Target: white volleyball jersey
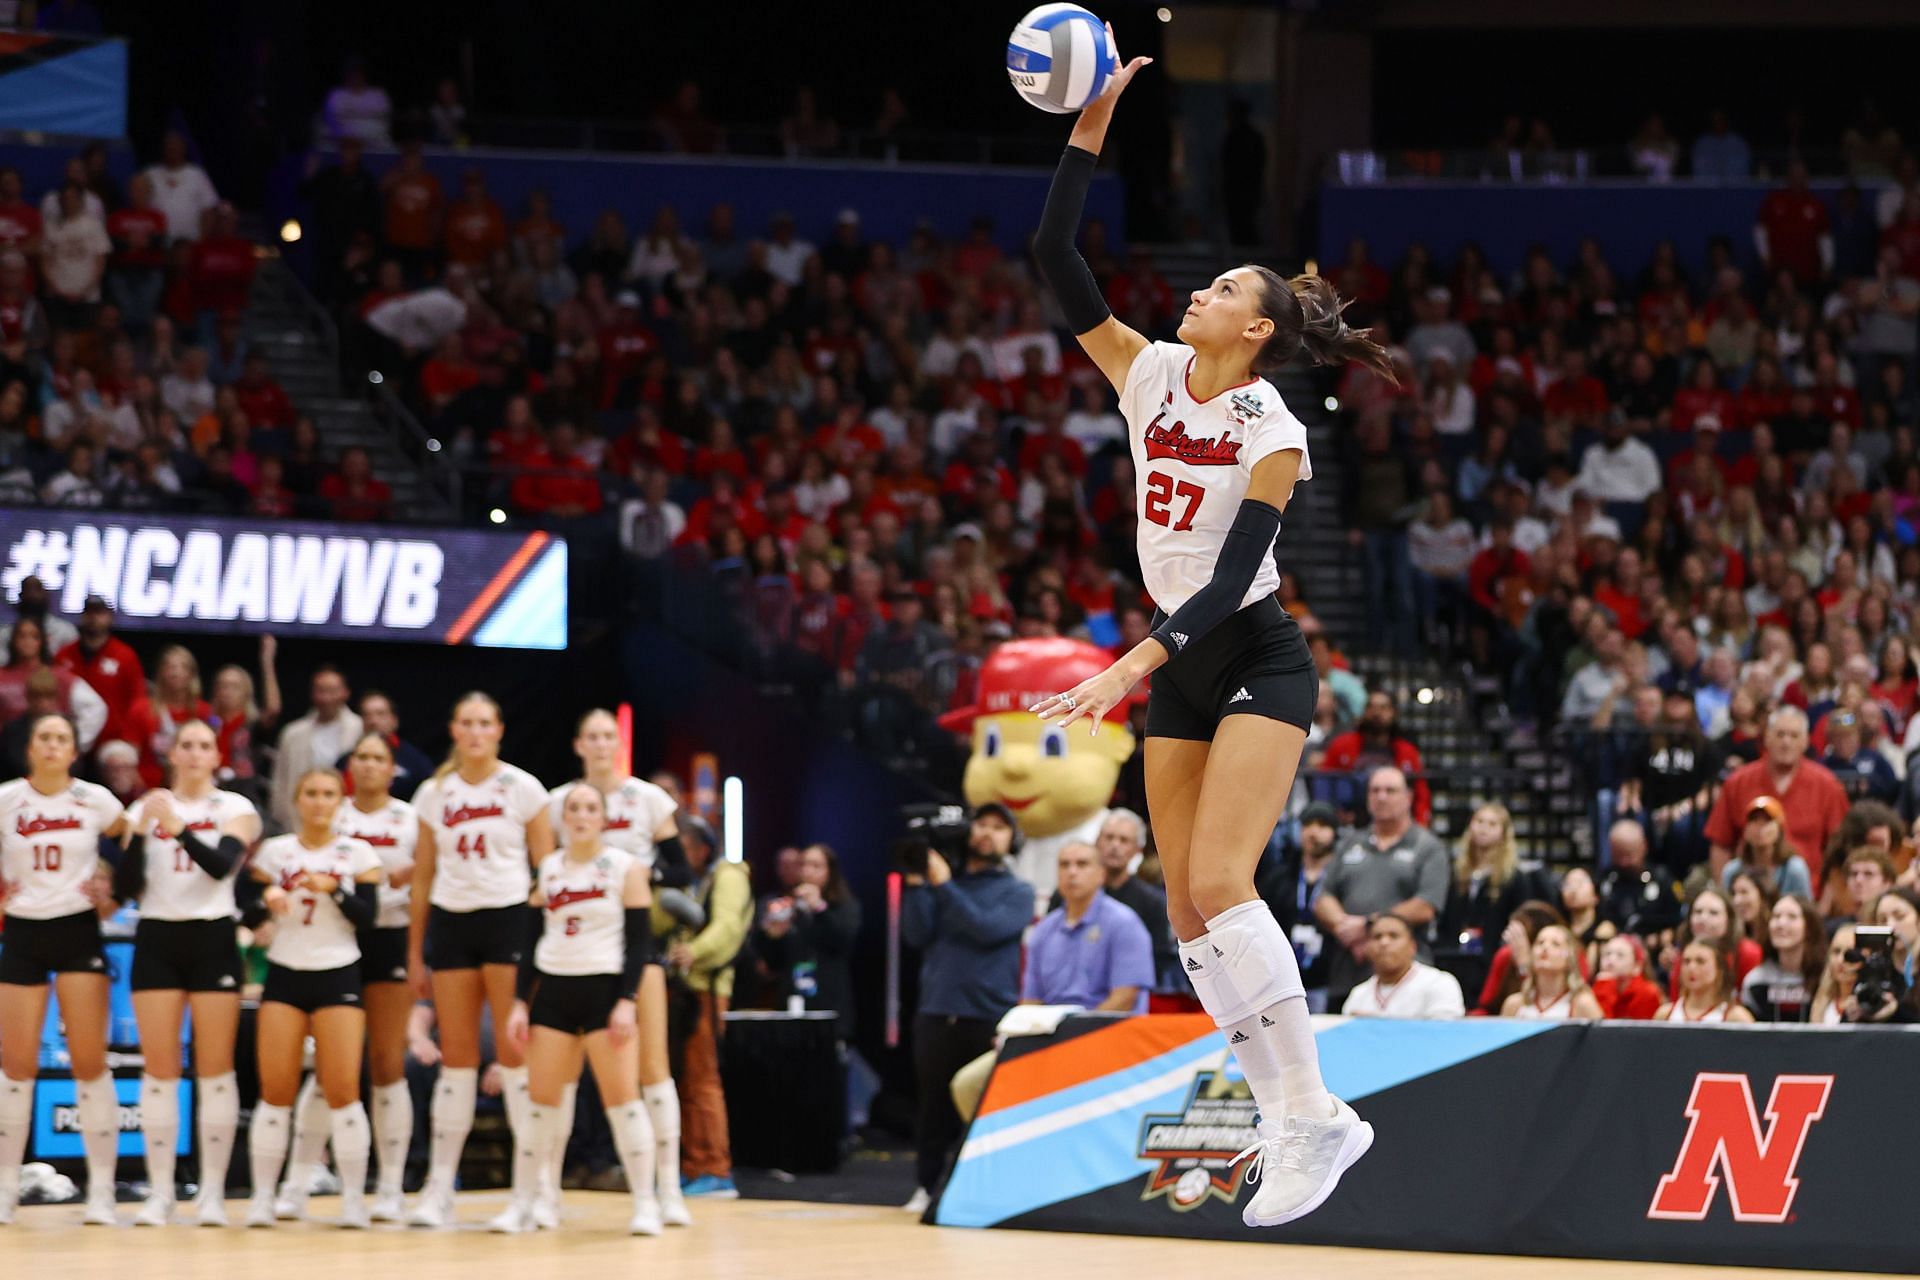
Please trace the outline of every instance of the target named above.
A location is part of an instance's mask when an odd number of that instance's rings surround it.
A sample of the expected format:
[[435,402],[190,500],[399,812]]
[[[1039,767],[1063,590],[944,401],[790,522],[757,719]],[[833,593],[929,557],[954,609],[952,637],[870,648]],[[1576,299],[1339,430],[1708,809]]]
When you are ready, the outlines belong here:
[[84,890],[98,867],[98,839],[121,816],[124,808],[106,787],[74,779],[65,790],[51,796],[39,794],[25,777],[0,785],[0,871],[8,887],[3,910],[7,916],[36,920],[54,919],[95,910]]
[[625,886],[627,874],[636,861],[632,854],[608,845],[590,862],[571,861],[562,849],[542,860],[537,881],[544,901],[544,927],[535,952],[535,967],[543,973],[558,976],[622,973],[624,965]]
[[[172,921],[231,919],[236,913],[235,886],[238,872],[216,879],[199,866],[177,840],[162,833],[139,800],[129,810],[130,831],[145,838],[145,886],[138,899],[142,918]],[[194,800],[173,794],[174,811],[197,837],[209,847],[218,846],[222,829],[231,819],[257,812],[249,801],[236,793],[216,789]]]
[[530,774],[503,762],[490,777],[478,784],[467,783],[456,771],[424,783],[411,801],[436,837],[435,870],[428,901],[445,910],[462,912],[525,904],[532,875],[525,828],[547,804],[546,790]]
[[[1271,454],[1292,448],[1301,451],[1300,482],[1312,478],[1305,426],[1286,408],[1274,386],[1260,377],[1201,402],[1191,397],[1187,380],[1194,357],[1191,347],[1156,341],[1138,353],[1129,370],[1120,406],[1128,425],[1138,507],[1137,548],[1146,589],[1158,607],[1170,615],[1212,579],[1225,540],[1245,496],[1254,466]],[[1272,594],[1279,584],[1279,571],[1271,553],[1263,561],[1240,607]]]
[[[607,823],[603,839],[607,845],[630,853],[644,866],[651,868],[655,858],[653,835],[667,819],[677,812],[677,805],[666,791],[653,783],[634,777],[629,777],[614,790],[605,794]],[[549,814],[558,844],[565,842],[562,814],[566,794],[575,786],[585,784],[583,779],[553,788],[549,795]]]
[[310,872],[336,877],[349,894],[355,892],[353,882],[365,872],[381,867],[380,856],[364,841],[337,835],[319,850],[305,847],[295,832],[270,838],[260,845],[252,863],[290,895],[291,909],[274,920],[274,929],[267,956],[269,962],[301,971],[320,971],[341,968],[359,962],[360,949],[355,928],[330,895],[317,894],[298,885],[303,875]]
[[344,801],[337,811],[333,827],[337,833],[363,841],[374,849],[383,864],[383,875],[379,888],[379,907],[374,926],[381,928],[401,928],[410,925],[411,886],[394,887],[389,883],[392,874],[414,863],[420,820],[418,811],[408,802],[390,798],[386,804],[370,813],[361,810],[350,800]]

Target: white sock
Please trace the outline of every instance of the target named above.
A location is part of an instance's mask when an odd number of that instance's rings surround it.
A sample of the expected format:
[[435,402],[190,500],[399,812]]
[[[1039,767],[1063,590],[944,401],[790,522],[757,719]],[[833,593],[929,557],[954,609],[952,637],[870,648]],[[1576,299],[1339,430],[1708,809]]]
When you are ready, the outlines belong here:
[[373,1090],[373,1130],[378,1156],[378,1189],[381,1194],[398,1194],[402,1190],[406,1160],[410,1147],[414,1121],[412,1097],[405,1079],[386,1085],[376,1085]]
[[556,1110],[555,1131],[557,1136],[547,1161],[548,1188],[558,1191],[564,1171],[566,1154],[576,1119],[578,1082],[563,1086],[561,1099]]
[[199,1145],[199,1162],[201,1195],[216,1199],[224,1199],[229,1168],[238,1126],[239,1098],[236,1073],[229,1072],[219,1076],[204,1078],[198,1083],[196,1128]]
[[517,1132],[526,1121],[530,1098],[527,1067],[523,1065],[518,1067],[501,1067],[502,1101],[510,1128]]
[[679,1100],[674,1082],[669,1079],[642,1087],[642,1100],[649,1114],[656,1147],[656,1179],[663,1195],[670,1198],[679,1196],[681,1167],[680,1156],[681,1117]]
[[653,1199],[655,1194],[657,1148],[648,1106],[639,1099],[619,1106],[606,1108],[606,1115],[636,1204]]
[[329,1128],[334,1158],[342,1186],[343,1196],[351,1203],[363,1195],[372,1141],[368,1118],[362,1104],[356,1101],[345,1106],[329,1110]]
[[429,1179],[438,1189],[450,1192],[454,1187],[464,1146],[473,1123],[478,1079],[478,1068],[451,1068],[442,1066],[430,1107],[431,1135]]
[[556,1137],[558,1107],[535,1103],[529,1098],[523,1110],[520,1124],[513,1129],[514,1147],[514,1161],[512,1171],[512,1192],[516,1203],[529,1204],[538,1198],[543,1190],[544,1174]]
[[308,1075],[293,1107],[293,1132],[290,1155],[284,1177],[283,1190],[302,1200],[308,1196],[311,1185],[312,1170],[324,1162],[331,1129],[330,1109],[314,1075]]
[[171,1201],[176,1193],[176,1164],[179,1132],[178,1081],[160,1079],[144,1073],[141,1079],[140,1105],[142,1130],[146,1152],[146,1168],[152,1196]]
[[291,1138],[292,1108],[259,1102],[255,1104],[249,1129],[249,1144],[254,1199],[272,1196],[286,1158]]
[[17,1195],[21,1170],[32,1121],[33,1080],[18,1080],[0,1075],[0,1189]]
[[1303,996],[1281,1001],[1265,1010],[1255,1019],[1263,1041],[1271,1047],[1280,1068],[1280,1081],[1285,1096],[1284,1113],[1318,1120],[1330,1118],[1336,1114],[1335,1104],[1322,1079],[1310,1016]]
[[77,1103],[88,1172],[88,1196],[98,1193],[112,1195],[115,1182],[119,1128],[119,1106],[111,1073],[104,1072],[96,1078],[77,1082]]
[[1285,1114],[1327,1119],[1336,1111],[1319,1073],[1317,1053],[1296,955],[1266,903],[1254,898],[1207,920],[1205,982],[1218,1005],[1207,1008],[1226,1035],[1265,1119],[1276,1120]]

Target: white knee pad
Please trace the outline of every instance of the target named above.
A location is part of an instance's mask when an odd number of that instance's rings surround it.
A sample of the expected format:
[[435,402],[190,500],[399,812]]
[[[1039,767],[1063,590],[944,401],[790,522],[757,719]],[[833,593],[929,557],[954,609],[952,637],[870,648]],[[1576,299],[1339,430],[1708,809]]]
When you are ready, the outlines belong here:
[[1221,1029],[1246,1019],[1286,999],[1304,996],[1304,986],[1292,947],[1269,908],[1257,899],[1239,904],[1207,922],[1207,940],[1213,952],[1212,1001],[1203,993],[1201,1001]]

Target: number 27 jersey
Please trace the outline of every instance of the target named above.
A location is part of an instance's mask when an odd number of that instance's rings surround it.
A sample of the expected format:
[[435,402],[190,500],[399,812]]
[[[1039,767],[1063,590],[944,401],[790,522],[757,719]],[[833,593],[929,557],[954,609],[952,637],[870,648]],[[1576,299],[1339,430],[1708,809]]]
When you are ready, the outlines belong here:
[[[1138,522],[1137,545],[1144,585],[1157,606],[1170,615],[1211,580],[1226,536],[1245,497],[1254,466],[1273,453],[1295,448],[1301,452],[1300,482],[1312,478],[1305,426],[1286,408],[1277,390],[1262,377],[1225,390],[1205,401],[1195,400],[1187,386],[1195,355],[1190,347],[1155,341],[1142,350],[1131,364],[1121,401],[1134,462]],[[1272,594],[1279,584],[1279,569],[1270,553],[1263,561],[1239,608]]]

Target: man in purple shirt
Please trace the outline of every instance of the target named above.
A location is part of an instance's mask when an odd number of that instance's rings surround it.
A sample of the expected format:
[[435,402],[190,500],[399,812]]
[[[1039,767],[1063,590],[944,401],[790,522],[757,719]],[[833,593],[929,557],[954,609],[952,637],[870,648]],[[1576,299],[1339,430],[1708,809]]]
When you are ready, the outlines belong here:
[[1135,911],[1109,897],[1102,889],[1105,873],[1096,847],[1085,843],[1069,843],[1058,854],[1058,886],[1062,905],[1045,916],[1031,931],[1021,995],[1024,1004],[1076,1005],[1091,1011],[1144,1013],[1154,977],[1151,938]]

